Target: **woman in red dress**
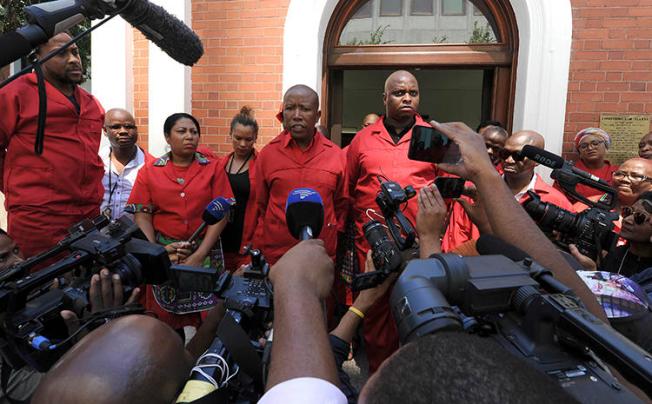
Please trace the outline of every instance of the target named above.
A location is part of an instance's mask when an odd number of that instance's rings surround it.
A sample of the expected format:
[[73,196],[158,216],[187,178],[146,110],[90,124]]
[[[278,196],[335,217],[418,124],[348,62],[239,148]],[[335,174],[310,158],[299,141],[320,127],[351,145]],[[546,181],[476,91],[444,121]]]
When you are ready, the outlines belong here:
[[[149,241],[164,245],[172,262],[195,266],[209,266],[210,254],[217,242],[226,224],[226,219],[207,227],[200,239],[191,244],[186,241],[202,223],[202,213],[211,200],[218,196],[233,197],[226,175],[217,169],[218,162],[197,152],[200,135],[200,124],[191,114],[177,113],[167,118],[164,124],[165,139],[171,151],[140,169],[129,200],[130,207],[134,212],[136,222]],[[144,306],[157,314],[160,319],[179,332],[185,325],[198,326],[200,322],[199,312],[213,306],[216,302],[213,294],[182,293],[170,287],[148,286]]]

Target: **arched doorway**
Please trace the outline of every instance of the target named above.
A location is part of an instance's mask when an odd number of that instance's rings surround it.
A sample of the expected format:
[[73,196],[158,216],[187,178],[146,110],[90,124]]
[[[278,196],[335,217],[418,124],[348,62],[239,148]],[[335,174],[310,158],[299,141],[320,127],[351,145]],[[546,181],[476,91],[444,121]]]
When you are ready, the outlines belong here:
[[403,68],[413,71],[419,80],[422,94],[420,114],[443,121],[460,120],[474,127],[481,121],[491,119],[503,122],[510,130],[513,114],[518,38],[515,15],[508,0],[358,0],[341,2],[335,7],[325,32],[323,66],[322,107],[326,123],[335,142],[346,146],[359,127],[360,120],[368,112],[383,113],[381,97],[384,79],[392,70]]

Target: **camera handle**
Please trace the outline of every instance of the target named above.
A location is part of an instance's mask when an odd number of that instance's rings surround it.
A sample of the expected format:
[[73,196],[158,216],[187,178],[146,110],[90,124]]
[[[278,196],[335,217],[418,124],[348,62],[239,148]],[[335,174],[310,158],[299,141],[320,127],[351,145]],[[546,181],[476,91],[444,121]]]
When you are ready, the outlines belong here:
[[[416,232],[413,226],[401,211],[396,211],[395,213],[387,217],[386,222],[392,237],[398,246],[399,250],[403,251],[414,246],[416,236]],[[398,220],[398,226],[394,220],[394,219]],[[405,233],[405,238],[401,233]]]

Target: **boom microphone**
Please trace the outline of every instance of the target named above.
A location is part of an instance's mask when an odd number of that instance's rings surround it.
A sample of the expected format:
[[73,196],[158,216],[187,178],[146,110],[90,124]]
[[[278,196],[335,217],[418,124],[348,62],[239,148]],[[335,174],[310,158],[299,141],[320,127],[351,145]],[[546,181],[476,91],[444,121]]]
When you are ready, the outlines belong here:
[[506,242],[499,238],[492,235],[484,234],[479,237],[476,243],[476,249],[480,255],[503,255],[513,261],[521,261],[530,256],[522,250]]
[[142,33],[147,39],[151,41],[172,58],[178,62],[188,66],[194,65],[201,57],[204,51],[202,43],[198,36],[186,25],[174,16],[170,14],[162,7],[144,0],[124,0],[118,3],[117,7],[121,8],[120,3],[128,3],[120,14],[123,18]]
[[93,19],[103,18],[107,14],[119,13],[127,21],[172,58],[181,63],[192,67],[203,55],[203,45],[197,35],[181,21],[167,12],[164,8],[144,0],[56,0],[24,7],[28,23],[15,31],[0,36],[0,48],[3,52],[0,56],[0,66],[4,66],[30,53],[34,48],[46,42],[52,37],[73,27],[81,22],[86,18]]
[[205,209],[202,215],[202,223],[187,241],[190,243],[194,242],[207,225],[212,225],[217,223],[223,219],[230,211],[231,207],[235,205],[235,199],[231,198],[225,198],[220,196],[210,202]]
[[526,157],[540,164],[550,168],[555,169],[561,168],[565,165],[565,160],[560,156],[537,147],[530,145],[525,145],[519,153],[520,157]]
[[323,226],[324,216],[324,212],[322,199],[317,191],[307,188],[299,188],[291,191],[286,202],[286,220],[290,233],[295,239],[304,240],[312,239],[318,237]]
[[567,162],[560,156],[537,147],[530,145],[525,145],[519,153],[520,157],[526,157],[540,164],[553,169],[559,169],[567,167],[574,173],[580,176],[600,183],[604,185],[609,186],[607,182],[596,176],[573,166]]

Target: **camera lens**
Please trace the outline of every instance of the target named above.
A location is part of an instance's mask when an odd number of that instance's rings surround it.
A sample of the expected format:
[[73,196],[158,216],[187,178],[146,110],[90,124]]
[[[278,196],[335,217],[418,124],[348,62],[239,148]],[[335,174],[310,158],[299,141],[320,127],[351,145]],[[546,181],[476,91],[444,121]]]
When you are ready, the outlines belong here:
[[576,226],[576,219],[577,215],[554,205],[538,200],[531,200],[523,206],[528,213],[544,231],[549,231],[555,230],[563,234],[573,234],[577,231]]
[[112,265],[110,269],[112,273],[118,274],[122,283],[123,287],[131,289],[136,287],[143,283],[142,271],[142,267],[139,261],[132,254],[127,254]]
[[386,272],[393,272],[398,270],[402,263],[402,259],[398,250],[394,243],[390,240],[384,227],[380,222],[373,220],[366,223],[363,227],[364,235],[372,251],[372,257],[376,270]]

